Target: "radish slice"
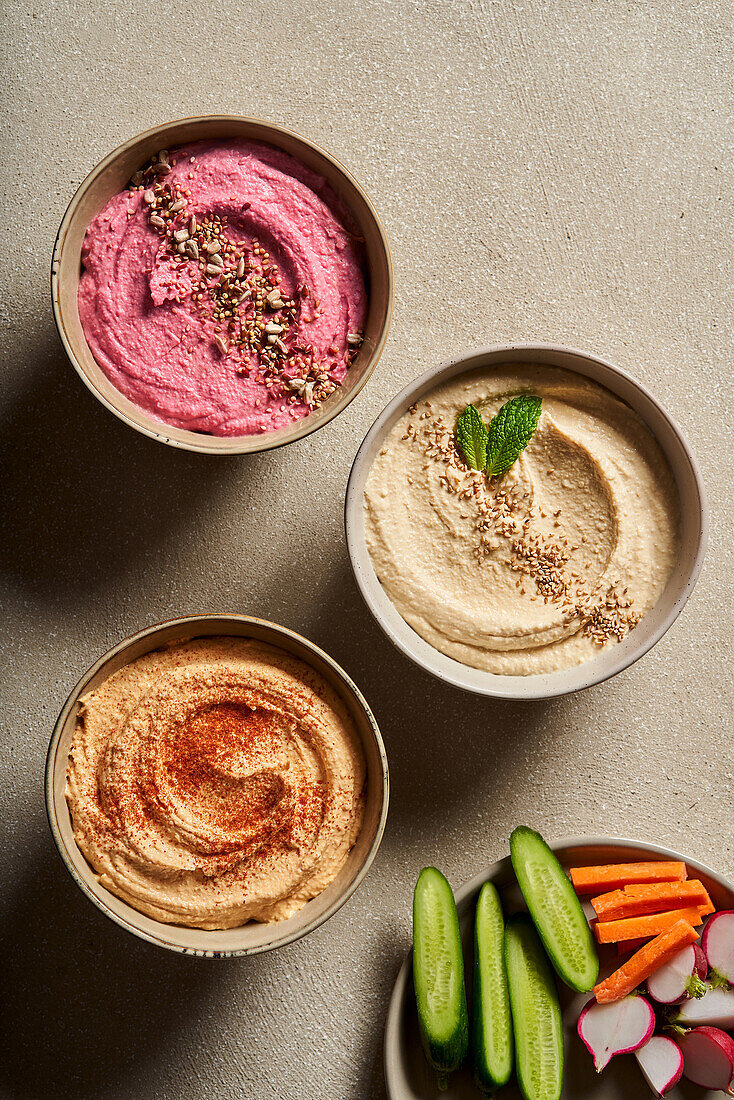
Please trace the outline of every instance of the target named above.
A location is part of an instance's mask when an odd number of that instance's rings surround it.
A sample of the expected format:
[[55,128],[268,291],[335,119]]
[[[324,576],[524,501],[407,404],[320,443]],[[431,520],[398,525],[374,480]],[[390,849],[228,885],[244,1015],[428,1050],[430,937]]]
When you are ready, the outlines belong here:
[[700,999],[691,999],[683,1002],[677,1009],[671,1021],[675,1024],[691,1027],[699,1025],[709,1025],[723,1028],[728,1030],[734,1028],[734,989],[724,989],[708,986],[705,995]]
[[712,984],[723,986],[734,983],[734,910],[716,912],[708,921],[702,935],[701,946],[706,956],[711,972]]
[[684,1074],[691,1082],[707,1089],[724,1091],[733,1096],[731,1086],[734,1079],[734,1040],[723,1031],[715,1027],[702,1026],[686,1033],[680,1040],[684,1061]]
[[637,1050],[652,1036],[655,1024],[654,1012],[648,1001],[641,996],[631,995],[616,1002],[600,1005],[594,1000],[590,1001],[580,1013],[577,1028],[579,1037],[592,1055],[597,1072],[601,1072],[614,1055]]
[[664,1097],[669,1090],[677,1084],[683,1074],[684,1062],[680,1047],[671,1038],[655,1034],[648,1042],[634,1053],[645,1079],[656,1097]]
[[647,979],[647,991],[653,999],[662,1004],[675,1004],[689,997],[701,998],[705,993],[706,987],[701,979],[706,977],[707,969],[706,959],[698,945],[687,945]]

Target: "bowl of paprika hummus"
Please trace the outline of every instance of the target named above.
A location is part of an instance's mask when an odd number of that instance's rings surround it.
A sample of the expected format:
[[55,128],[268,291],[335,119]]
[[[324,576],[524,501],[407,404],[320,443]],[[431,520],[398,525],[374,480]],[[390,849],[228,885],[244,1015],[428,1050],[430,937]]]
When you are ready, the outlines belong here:
[[57,328],[71,362],[97,398],[125,422],[161,442],[207,453],[230,454],[267,450],[308,435],[338,415],[365,385],[385,344],[392,307],[392,268],[386,236],[371,202],[347,170],[317,146],[273,124],[232,116],[205,116],[159,126],[126,142],[101,162],[81,185],[61,222],[52,263],[52,301]]
[[51,830],[65,865],[84,893],[107,915],[134,934],[173,951],[211,956],[242,955],[269,950],[300,938],[327,920],[357,888],[374,858],[383,833],[388,803],[388,770],[380,732],[364,699],[344,671],[320,649],[286,628],[244,615],[182,618],[151,627],[120,643],[91,667],[73,691],[56,724],[47,760],[46,797]]
[[[612,364],[581,352],[552,345],[522,344],[470,352],[414,381],[386,407],[366,436],[353,465],[346,500],[346,531],[351,562],[361,594],[390,639],[411,659],[446,681],[481,695],[536,700],[567,693],[604,681],[635,662],[665,633],[682,609],[700,572],[706,543],[707,514],[701,477],[680,430],[646,389]],[[497,472],[466,457],[456,431],[460,416],[472,412],[477,433],[513,451],[509,464]],[[531,407],[536,410],[533,425],[517,446],[498,411]],[[511,431],[522,434],[519,420]]]

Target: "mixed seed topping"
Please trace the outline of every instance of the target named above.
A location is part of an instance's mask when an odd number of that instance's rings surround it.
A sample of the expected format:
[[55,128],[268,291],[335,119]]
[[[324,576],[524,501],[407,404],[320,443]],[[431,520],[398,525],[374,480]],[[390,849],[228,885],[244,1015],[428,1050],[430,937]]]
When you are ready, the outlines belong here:
[[[317,360],[312,343],[299,337],[299,324],[311,324],[321,316],[321,303],[306,284],[298,284],[292,293],[286,293],[277,263],[257,237],[249,245],[233,239],[228,230],[227,218],[210,213],[198,216],[191,209],[191,189],[170,183],[171,165],[168,150],[161,150],[131,178],[129,189],[142,193],[149,224],[167,246],[175,269],[188,269],[192,275],[191,301],[201,320],[213,323],[212,343],[223,358],[231,362],[235,374],[263,384],[272,397],[291,405],[301,402],[311,410],[318,408],[338,387],[330,362]],[[363,342],[362,332],[349,332],[346,337],[347,367],[351,364]],[[340,349],[334,344],[328,349],[335,356]],[[244,214],[251,206],[246,201],[241,208]]]
[[439,464],[438,482],[448,494],[455,495],[462,504],[461,519],[471,521],[476,540],[474,554],[479,564],[494,554],[517,575],[515,584],[521,595],[558,605],[565,628],[576,622],[581,631],[600,647],[613,639],[620,641],[636,626],[642,616],[633,610],[633,602],[626,588],[617,583],[593,584],[586,574],[592,562],[574,568],[572,557],[587,540],[583,535],[577,542],[563,532],[561,508],[549,514],[534,504],[530,491],[518,481],[487,477],[485,473],[467,466],[455,444],[454,432],[426,401],[421,412],[417,404],[410,407],[408,421],[402,439],[418,447],[425,457],[424,472]]

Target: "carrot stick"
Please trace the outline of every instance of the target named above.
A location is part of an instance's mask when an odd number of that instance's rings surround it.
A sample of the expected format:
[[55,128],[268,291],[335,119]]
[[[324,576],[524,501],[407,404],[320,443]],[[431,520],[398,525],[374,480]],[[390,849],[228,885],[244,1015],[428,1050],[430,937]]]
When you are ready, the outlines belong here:
[[678,881],[683,881],[688,877],[685,863],[673,861],[657,861],[570,868],[571,879],[577,894],[598,894],[631,884]]
[[670,928],[680,920],[685,920],[692,925],[701,925],[702,919],[697,908],[692,907],[656,914],[605,922],[599,921],[595,923],[594,929],[598,943],[616,943],[622,940],[651,938]]
[[625,997],[685,946],[698,940],[698,934],[687,920],[679,920],[670,928],[646,944],[611,975],[593,988],[597,1002],[601,1004],[615,1002]]
[[704,915],[714,911],[710,898],[703,884],[697,880],[692,881],[630,885],[621,890],[616,890],[599,895],[590,900],[599,920],[604,921],[611,921],[674,909],[695,906]]

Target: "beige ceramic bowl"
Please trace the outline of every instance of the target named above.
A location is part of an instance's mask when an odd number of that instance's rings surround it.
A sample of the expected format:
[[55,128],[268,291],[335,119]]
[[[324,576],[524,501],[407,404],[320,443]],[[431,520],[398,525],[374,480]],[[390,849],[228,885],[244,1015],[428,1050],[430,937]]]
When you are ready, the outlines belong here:
[[[467,1066],[451,1075],[447,1092],[438,1092],[435,1075],[426,1062],[419,1037],[412,976],[412,955],[410,951],[399,973],[390,1002],[385,1031],[384,1064],[388,1100],[479,1100]],[[616,1056],[600,1076],[595,1072],[591,1057],[575,1033],[578,1016],[590,994],[576,994],[558,982],[563,1018],[565,1057],[563,1100],[643,1100],[650,1095],[633,1055]],[[699,878],[704,884],[718,910],[734,908],[734,884],[706,866],[664,847],[625,839],[597,837],[566,839],[551,843],[551,847],[564,867],[645,860],[675,860],[687,863],[690,878]],[[506,916],[525,908],[508,856],[486,869],[455,892],[465,956],[465,975],[471,997],[473,917],[480,888],[487,881],[493,882],[499,891]],[[695,1088],[683,1081],[668,1094],[670,1100],[711,1100],[722,1094]],[[620,965],[612,946],[600,952],[603,975]],[[503,1100],[522,1100],[514,1080],[500,1092]]]
[[[57,328],[67,354],[83,381],[103,404],[128,425],[161,442],[202,453],[231,455],[271,449],[307,436],[336,417],[363,388],[376,365],[387,338],[393,303],[393,270],[387,238],[374,207],[358,183],[338,161],[312,143],[275,124],[237,116],[215,115],[184,119],[158,126],[125,142],[100,162],[79,187],[63,218],[54,247],[51,276],[52,303]],[[343,383],[319,409],[284,429],[256,435],[217,437],[168,426],[155,420],[116,389],[94,359],[85,338],[78,313],[77,298],[81,267],[81,247],[89,223],[111,198],[126,186],[132,174],[161,148],[172,148],[194,140],[235,138],[257,140],[280,148],[325,178],[353,216],[365,240],[368,310],[363,343]]]
[[[338,910],[357,888],[371,865],[381,841],[387,814],[389,790],[388,766],[383,741],[376,722],[364,698],[349,677],[326,653],[299,635],[279,625],[243,615],[217,615],[180,618],[150,627],[117,644],[87,671],[71,693],[57,721],[48,752],[46,771],[46,803],[51,832],[69,873],[86,896],[111,919],[134,934],[157,945],[177,952],[212,957],[239,956],[263,952],[294,942],[321,925]],[[120,668],[156,648],[189,638],[224,635],[251,638],[276,646],[314,668],[343,700],[361,739],[367,766],[366,808],[362,829],[345,865],[331,884],[292,918],[271,924],[252,922],[240,927],[221,930],[203,930],[162,923],[141,913],[102,887],[76,844],[65,794],[67,763],[74,732],[80,696],[92,690]]]
[[[602,358],[560,345],[523,343],[485,347],[469,352],[427,372],[405,387],[383,410],[367,434],[355,458],[348,483],[345,506],[346,537],[353,573],[365,602],[388,637],[411,660],[443,681],[477,694],[499,698],[529,700],[549,698],[580,690],[607,680],[636,662],[663,636],[681,612],[699,576],[705,552],[708,527],[708,513],[702,479],[695,460],[679,428],[653,395],[630,375]],[[385,437],[409,406],[457,375],[513,363],[559,368],[578,373],[607,388],[639,414],[659,444],[672,470],[681,505],[680,547],[677,561],[660,599],[621,643],[606,648],[600,655],[584,663],[552,673],[523,676],[495,674],[466,665],[436,650],[403,620],[379,582],[366,545],[363,498],[369,472]]]

